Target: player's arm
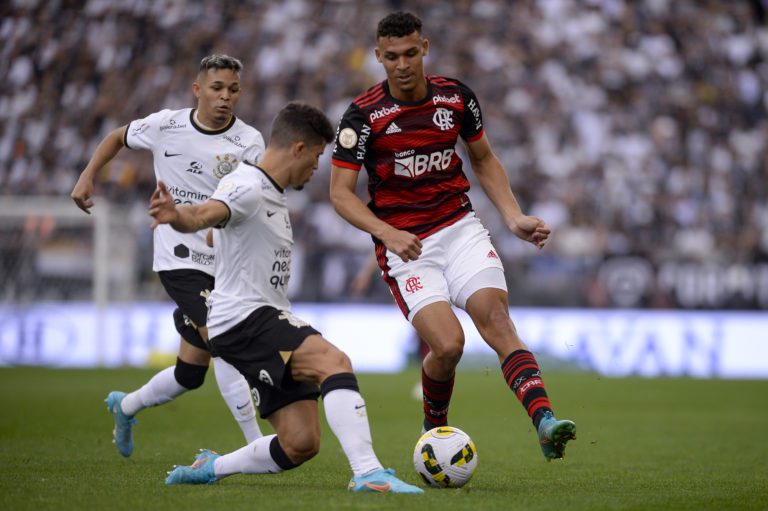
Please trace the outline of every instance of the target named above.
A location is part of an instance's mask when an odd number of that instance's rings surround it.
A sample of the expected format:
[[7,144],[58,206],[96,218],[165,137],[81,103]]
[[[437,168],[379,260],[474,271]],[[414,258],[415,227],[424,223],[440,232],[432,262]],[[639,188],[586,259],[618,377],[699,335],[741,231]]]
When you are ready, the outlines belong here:
[[520,238],[533,244],[539,248],[543,248],[550,234],[550,229],[544,221],[537,217],[525,215],[522,211],[511,188],[506,172],[498,158],[493,152],[487,138],[484,133],[479,139],[467,143],[468,154],[472,168],[481,186],[504,220],[509,229]]
[[332,164],[330,188],[330,199],[337,213],[351,224],[381,240],[388,249],[399,256],[404,262],[417,259],[421,253],[421,242],[418,237],[406,231],[398,230],[375,216],[360,199],[355,192],[359,172]]
[[85,212],[90,214],[90,209],[93,205],[92,197],[93,191],[93,183],[96,173],[112,160],[124,145],[124,138],[126,130],[128,126],[125,125],[112,131],[100,142],[86,167],[82,172],[73,190],[70,195],[78,207]]
[[214,199],[210,199],[204,203],[196,205],[181,205],[177,207],[173,198],[164,182],[160,181],[150,200],[149,213],[154,219],[151,228],[155,228],[161,224],[170,224],[173,229],[186,233],[193,232],[224,223],[229,217],[229,209],[224,203]]

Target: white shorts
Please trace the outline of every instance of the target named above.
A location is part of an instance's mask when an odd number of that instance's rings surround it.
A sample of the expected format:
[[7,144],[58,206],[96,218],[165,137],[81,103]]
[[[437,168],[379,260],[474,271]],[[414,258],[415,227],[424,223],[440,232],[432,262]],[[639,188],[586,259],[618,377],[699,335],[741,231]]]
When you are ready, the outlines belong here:
[[384,260],[379,258],[384,277],[396,302],[407,319],[411,321],[418,311],[427,305],[444,300],[465,310],[467,299],[475,292],[484,288],[495,288],[508,291],[502,263],[492,243],[488,232],[474,213],[470,212],[460,220],[422,240],[422,253],[416,261],[403,262],[399,256],[388,250],[384,254]]

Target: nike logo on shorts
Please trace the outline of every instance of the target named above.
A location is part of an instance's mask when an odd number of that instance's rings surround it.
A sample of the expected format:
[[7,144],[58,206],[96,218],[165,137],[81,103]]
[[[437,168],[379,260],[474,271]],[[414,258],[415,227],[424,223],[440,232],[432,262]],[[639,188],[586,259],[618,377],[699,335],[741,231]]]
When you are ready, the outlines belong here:
[[177,156],[181,155],[181,153],[170,153],[166,150],[164,153],[165,158],[166,157],[170,157]]

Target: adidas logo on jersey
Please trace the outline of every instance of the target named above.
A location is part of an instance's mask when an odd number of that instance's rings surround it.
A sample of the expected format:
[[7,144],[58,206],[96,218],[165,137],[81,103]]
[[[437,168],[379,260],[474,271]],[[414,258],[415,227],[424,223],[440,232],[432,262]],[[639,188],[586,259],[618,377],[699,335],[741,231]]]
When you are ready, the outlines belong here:
[[385,134],[393,134],[402,132],[402,131],[394,122],[392,123],[391,123],[387,129],[386,128]]

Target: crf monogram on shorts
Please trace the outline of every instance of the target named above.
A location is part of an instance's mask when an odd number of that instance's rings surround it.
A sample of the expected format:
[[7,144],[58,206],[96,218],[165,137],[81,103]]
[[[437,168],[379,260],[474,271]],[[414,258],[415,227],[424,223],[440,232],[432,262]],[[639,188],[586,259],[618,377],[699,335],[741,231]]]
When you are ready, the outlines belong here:
[[419,277],[410,277],[406,280],[405,289],[408,293],[413,293],[423,288]]

